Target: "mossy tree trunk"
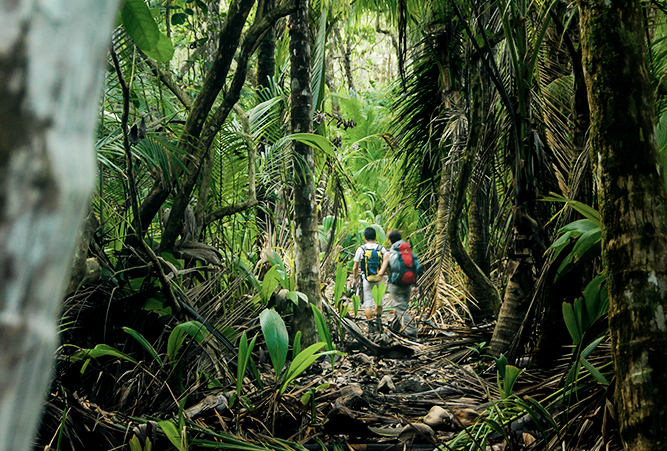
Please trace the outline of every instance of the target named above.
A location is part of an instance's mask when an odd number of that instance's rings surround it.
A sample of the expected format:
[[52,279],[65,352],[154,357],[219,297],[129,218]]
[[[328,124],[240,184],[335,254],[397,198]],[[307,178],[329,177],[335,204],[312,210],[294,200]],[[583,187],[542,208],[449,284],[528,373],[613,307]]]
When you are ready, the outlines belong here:
[[[309,304],[300,300],[294,311],[295,329],[301,331],[303,343],[307,345],[317,342],[317,333],[310,304],[321,308],[318,225],[316,195],[314,181],[314,152],[312,147],[299,142],[294,142],[294,175],[294,224],[296,289],[308,296]],[[309,0],[299,0],[297,9],[290,17],[291,102],[291,133],[301,133],[312,132],[312,108],[310,39],[308,25]]]
[[[490,274],[489,241],[489,192],[490,184],[486,172],[471,193],[468,217],[468,245],[471,258],[485,275],[488,278]],[[471,282],[468,278],[468,291],[475,300],[474,304],[468,303],[473,322],[477,324],[495,318],[491,302],[486,290],[480,288],[478,284]]]
[[117,2],[96,0],[40,1],[0,1],[0,450],[24,451],[30,449],[51,377],[57,340],[56,322],[74,249],[90,198],[95,178],[94,132],[99,104],[104,60],[117,10]]
[[628,450],[663,450],[667,448],[667,410],[664,403],[667,398],[667,330],[665,319],[667,284],[667,238],[665,222],[666,199],[662,168],[657,155],[654,134],[654,98],[648,70],[641,5],[640,0],[578,0],[581,17],[582,57],[591,112],[591,158],[599,191],[603,244],[603,264],[606,272],[610,297],[609,322],[616,373],[616,394],[621,432]]

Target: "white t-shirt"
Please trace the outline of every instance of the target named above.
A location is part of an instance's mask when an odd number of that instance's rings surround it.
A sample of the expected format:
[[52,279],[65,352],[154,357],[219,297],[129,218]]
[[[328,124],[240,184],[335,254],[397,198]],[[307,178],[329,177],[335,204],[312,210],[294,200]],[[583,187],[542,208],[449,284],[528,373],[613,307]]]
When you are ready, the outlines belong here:
[[364,252],[365,251],[361,248],[364,247],[368,249],[373,249],[374,245],[378,251],[381,255],[383,258],[387,251],[384,247],[377,243],[367,243],[362,246],[359,247],[356,251],[354,258],[354,262],[360,263],[363,257]]

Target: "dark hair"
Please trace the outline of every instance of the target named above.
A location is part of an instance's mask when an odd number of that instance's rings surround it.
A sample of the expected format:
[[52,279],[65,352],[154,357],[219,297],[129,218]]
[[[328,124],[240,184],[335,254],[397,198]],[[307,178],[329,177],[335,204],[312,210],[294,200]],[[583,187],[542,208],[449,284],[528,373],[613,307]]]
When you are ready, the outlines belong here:
[[400,240],[401,240],[402,236],[401,232],[396,229],[394,229],[389,232],[387,236],[391,243],[393,244]]
[[374,228],[372,227],[367,227],[364,231],[364,236],[366,240],[370,241],[374,241],[376,238],[376,232]]

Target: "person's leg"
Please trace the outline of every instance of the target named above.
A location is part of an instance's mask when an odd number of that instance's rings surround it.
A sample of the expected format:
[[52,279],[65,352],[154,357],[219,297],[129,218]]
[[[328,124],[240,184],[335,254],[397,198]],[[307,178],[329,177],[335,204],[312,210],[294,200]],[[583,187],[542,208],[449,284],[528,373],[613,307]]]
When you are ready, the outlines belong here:
[[411,337],[416,337],[416,329],[414,321],[409,312],[409,304],[411,289],[411,287],[401,287],[393,284],[392,296],[394,311],[394,319],[391,324],[391,328],[404,334]]
[[362,305],[369,329],[369,333],[375,332],[375,323],[374,319],[373,312],[375,305],[372,295],[372,284],[362,278]]

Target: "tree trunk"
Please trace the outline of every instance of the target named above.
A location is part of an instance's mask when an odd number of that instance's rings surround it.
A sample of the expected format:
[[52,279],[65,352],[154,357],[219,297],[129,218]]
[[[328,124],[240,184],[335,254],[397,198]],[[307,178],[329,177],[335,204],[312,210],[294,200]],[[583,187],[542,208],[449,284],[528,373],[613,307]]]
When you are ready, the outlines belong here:
[[461,219],[464,202],[469,185],[482,126],[483,89],[480,75],[477,65],[473,63],[470,67],[471,76],[469,77],[471,104],[469,132],[465,152],[461,162],[458,179],[455,186],[448,226],[447,234],[452,256],[470,280],[479,286],[480,290],[483,290],[491,301],[494,312],[500,311],[500,295],[495,287],[470,257],[464,248],[459,237],[459,223]]
[[[258,48],[257,65],[257,83],[259,88],[269,88],[275,72],[275,46],[276,48],[274,25],[266,31],[264,36],[261,40]],[[265,15],[270,11],[275,8],[275,0],[265,0],[261,14]]]
[[348,87],[348,92],[351,96],[356,92],[352,70],[351,57],[351,40],[349,34],[346,35],[346,41],[343,43],[339,27],[334,24],[332,28],[340,49],[343,61],[343,67]]
[[118,2],[90,0],[50,1],[43,0],[38,5],[31,1],[5,1],[0,3],[0,450],[29,450],[34,435],[51,375],[56,339],[56,320],[67,274],[94,182],[95,166],[93,134],[98,113],[104,59]]
[[664,450],[667,446],[667,410],[664,402],[667,396],[667,329],[665,322],[667,279],[667,260],[665,215],[666,199],[662,168],[657,155],[654,133],[654,101],[647,63],[641,4],[639,0],[580,0],[582,54],[591,114],[591,157],[599,190],[603,245],[603,263],[607,276],[610,299],[609,322],[616,373],[616,393],[621,433],[627,448],[633,450]]
[[[321,308],[318,228],[315,186],[313,178],[314,166],[314,152],[311,147],[294,141],[294,217],[296,289],[308,296],[309,303]],[[310,50],[311,46],[308,27],[309,0],[300,0],[298,8],[290,17],[291,102],[291,127],[292,133],[312,132],[312,97],[310,75],[311,59]],[[301,331],[304,344],[308,345],[317,341],[317,333],[310,305],[300,300],[294,311],[295,329]]]
[[[488,278],[490,273],[489,242],[489,181],[485,174],[471,194],[468,224],[468,246],[471,259]],[[492,305],[486,290],[480,288],[478,284],[468,281],[468,291],[475,300],[475,304],[468,303],[473,322],[477,324],[494,318]]]

